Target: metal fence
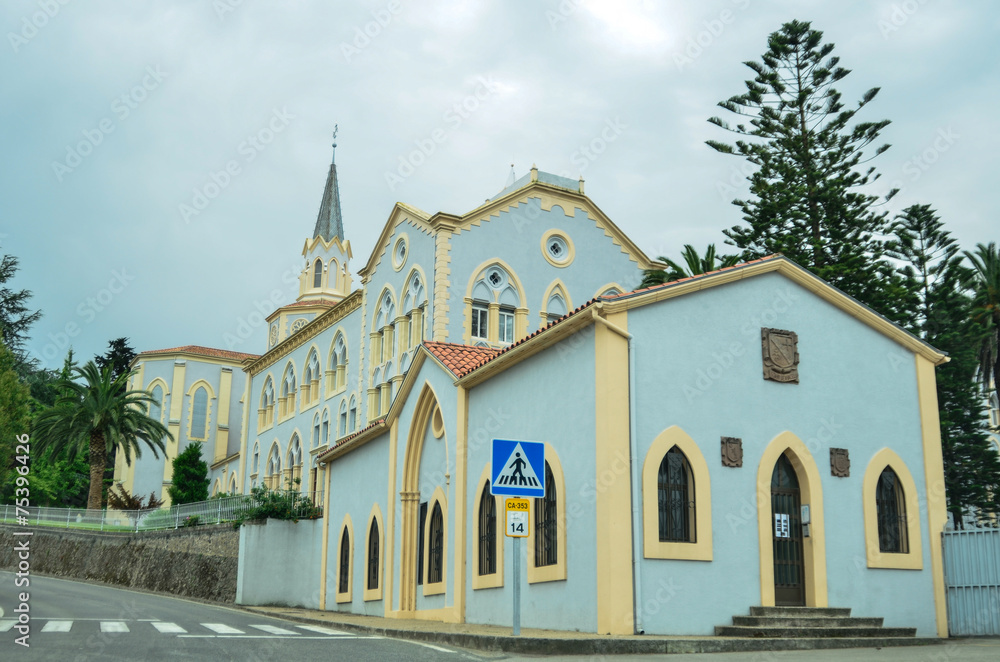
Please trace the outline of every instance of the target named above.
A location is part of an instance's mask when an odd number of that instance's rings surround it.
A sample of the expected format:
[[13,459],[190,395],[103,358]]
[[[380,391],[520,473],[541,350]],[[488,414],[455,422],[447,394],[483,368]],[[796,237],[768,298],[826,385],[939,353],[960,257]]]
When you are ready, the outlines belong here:
[[[262,502],[252,495],[238,495],[158,509],[120,511],[122,510],[42,507],[17,508],[13,505],[0,505],[0,524],[30,525],[108,531],[141,531],[177,528],[201,524],[215,524],[242,519]],[[265,498],[287,499],[293,514],[305,514],[308,508],[322,503],[322,492],[304,494],[296,491],[269,491]]]
[[944,532],[942,540],[944,557],[949,633],[953,636],[1000,636],[1000,529],[988,528]]

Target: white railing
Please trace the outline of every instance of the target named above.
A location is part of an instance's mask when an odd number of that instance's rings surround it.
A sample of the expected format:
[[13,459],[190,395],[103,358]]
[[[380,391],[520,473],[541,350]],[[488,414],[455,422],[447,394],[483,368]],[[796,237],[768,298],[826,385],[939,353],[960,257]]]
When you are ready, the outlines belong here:
[[[39,507],[19,508],[9,504],[0,505],[0,524],[28,526],[47,526],[107,531],[138,531],[179,528],[199,524],[216,524],[235,521],[244,517],[260,503],[251,495],[238,495],[158,509],[128,510]],[[295,507],[302,509],[301,497],[308,497],[312,505],[323,504],[322,492],[304,494],[296,491],[271,491],[270,496],[298,496]]]

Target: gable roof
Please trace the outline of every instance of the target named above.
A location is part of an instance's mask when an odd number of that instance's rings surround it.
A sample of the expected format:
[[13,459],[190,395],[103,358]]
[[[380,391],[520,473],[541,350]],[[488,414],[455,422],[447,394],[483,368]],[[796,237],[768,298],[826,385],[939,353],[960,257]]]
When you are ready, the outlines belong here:
[[452,343],[425,341],[423,345],[431,355],[435,357],[440,363],[457,377],[463,376],[482,363],[494,357],[503,350]]
[[136,358],[159,355],[180,354],[185,354],[203,356],[237,362],[242,362],[248,359],[254,359],[259,358],[259,355],[192,345],[156,350],[148,350],[139,353]]

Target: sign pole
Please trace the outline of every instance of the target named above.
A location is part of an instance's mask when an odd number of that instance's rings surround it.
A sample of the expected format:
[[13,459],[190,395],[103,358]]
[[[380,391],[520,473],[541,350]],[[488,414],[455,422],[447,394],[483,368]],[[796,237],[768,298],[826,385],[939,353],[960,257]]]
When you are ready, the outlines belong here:
[[520,636],[520,543],[520,538],[514,536],[513,541],[513,599],[513,636]]

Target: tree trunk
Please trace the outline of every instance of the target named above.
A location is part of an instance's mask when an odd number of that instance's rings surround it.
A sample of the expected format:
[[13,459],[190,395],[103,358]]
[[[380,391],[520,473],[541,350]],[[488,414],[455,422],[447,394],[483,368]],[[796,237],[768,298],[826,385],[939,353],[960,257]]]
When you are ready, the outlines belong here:
[[102,509],[102,501],[103,479],[106,461],[106,446],[103,434],[99,432],[92,432],[90,439],[89,449],[90,481],[87,509]]

